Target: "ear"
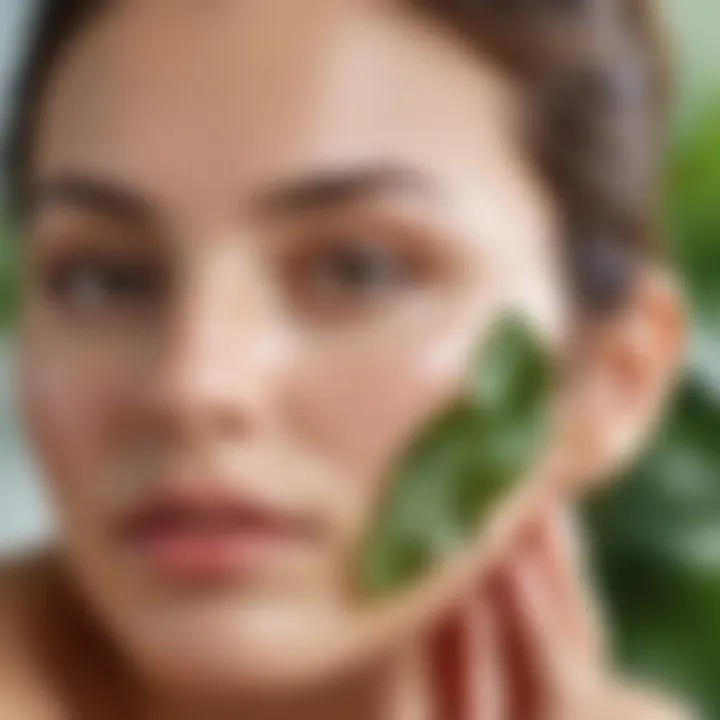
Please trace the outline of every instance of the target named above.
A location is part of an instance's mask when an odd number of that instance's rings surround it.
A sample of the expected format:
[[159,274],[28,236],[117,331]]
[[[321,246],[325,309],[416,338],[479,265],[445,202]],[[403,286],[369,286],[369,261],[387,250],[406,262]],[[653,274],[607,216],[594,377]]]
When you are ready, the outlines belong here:
[[569,385],[563,416],[563,453],[569,461],[567,479],[584,489],[614,474],[635,457],[658,424],[682,361],[686,335],[686,315],[674,279],[664,270],[648,269],[637,279],[635,288],[624,305],[611,318],[591,321],[578,352],[577,366]]

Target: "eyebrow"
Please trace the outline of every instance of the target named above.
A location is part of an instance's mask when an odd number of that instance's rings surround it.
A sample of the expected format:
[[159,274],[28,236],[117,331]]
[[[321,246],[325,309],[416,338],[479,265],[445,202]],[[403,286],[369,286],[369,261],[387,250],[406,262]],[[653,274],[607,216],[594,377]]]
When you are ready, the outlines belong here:
[[328,172],[320,172],[286,182],[279,183],[260,194],[255,205],[261,215],[284,215],[321,210],[390,195],[414,195],[428,200],[437,194],[438,187],[431,176],[413,167],[402,165],[377,165],[368,167],[345,169]]
[[119,183],[90,175],[69,174],[60,176],[39,184],[31,193],[31,208],[36,211],[47,206],[67,206],[99,214],[117,220],[139,224],[151,224],[157,220],[152,204],[144,195]]
[[[262,216],[283,215],[315,211],[390,195],[413,195],[427,200],[438,194],[438,186],[431,176],[411,166],[387,164],[314,173],[287,181],[280,181],[261,191],[252,201],[252,209]],[[55,205],[72,207],[120,221],[138,224],[158,224],[157,212],[149,198],[141,193],[120,183],[100,177],[72,173],[55,177],[38,185],[31,194],[31,208],[36,210]]]

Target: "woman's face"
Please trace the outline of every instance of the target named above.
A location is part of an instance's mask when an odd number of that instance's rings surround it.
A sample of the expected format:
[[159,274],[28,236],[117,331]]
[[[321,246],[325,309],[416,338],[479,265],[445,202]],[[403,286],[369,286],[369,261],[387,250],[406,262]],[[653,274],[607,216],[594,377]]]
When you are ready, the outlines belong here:
[[459,388],[470,349],[508,305],[526,309],[549,337],[562,341],[566,322],[553,213],[519,140],[522,111],[510,83],[491,64],[467,52],[459,40],[412,12],[372,0],[260,0],[226,3],[127,0],[119,2],[84,29],[54,67],[41,110],[32,168],[33,192],[23,363],[26,416],[59,508],[67,556],[88,595],[142,666],[167,679],[204,682],[229,677],[273,680],[324,636],[349,634],[355,609],[352,576],[358,543],[375,511],[389,462],[418,426]]

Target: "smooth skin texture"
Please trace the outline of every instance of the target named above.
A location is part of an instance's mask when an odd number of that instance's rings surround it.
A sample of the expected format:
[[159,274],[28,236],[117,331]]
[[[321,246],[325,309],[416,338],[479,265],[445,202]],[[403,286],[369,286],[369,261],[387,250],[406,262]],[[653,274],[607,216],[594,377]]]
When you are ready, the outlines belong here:
[[[647,271],[621,315],[597,326],[577,349],[559,249],[557,210],[525,154],[519,135],[524,111],[516,87],[495,65],[467,52],[459,40],[403,6],[370,0],[253,0],[241,3],[152,0],[113,2],[73,42],[52,73],[42,105],[31,171],[33,190],[22,342],[24,412],[62,522],[60,541],[51,558],[5,573],[1,618],[14,640],[2,644],[2,701],[14,717],[57,717],[84,703],[88,717],[194,718],[419,720],[452,716],[440,708],[433,640],[438,621],[470,627],[501,610],[485,589],[499,573],[523,583],[509,621],[524,638],[546,687],[527,718],[585,717],[594,708],[619,702],[615,689],[569,700],[548,677],[548,653],[561,665],[577,664],[559,628],[544,636],[565,604],[580,613],[581,601],[541,590],[578,582],[571,567],[552,575],[545,561],[526,577],[519,539],[544,511],[630,456],[653,424],[677,363],[683,328],[677,298],[662,275]],[[467,554],[379,611],[357,602],[350,580],[362,539],[376,510],[389,461],[463,383],[468,354],[502,311],[523,311],[560,358],[575,354],[577,370],[558,396],[558,431],[546,455]],[[124,512],[157,489],[178,485],[237,493],[261,499],[308,529],[305,541],[237,583],[191,587],[160,578],[130,553],[116,531]],[[482,649],[486,661],[461,662],[460,678],[484,666],[499,699],[522,673]],[[476,705],[460,708],[464,718],[512,716]],[[37,624],[52,615],[54,633],[44,638]],[[587,661],[588,677],[603,677],[599,664]]]

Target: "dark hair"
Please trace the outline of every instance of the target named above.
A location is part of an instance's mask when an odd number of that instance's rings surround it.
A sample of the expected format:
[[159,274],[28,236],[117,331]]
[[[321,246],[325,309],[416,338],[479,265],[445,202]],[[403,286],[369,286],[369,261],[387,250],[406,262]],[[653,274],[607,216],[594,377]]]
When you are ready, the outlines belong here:
[[[493,58],[512,73],[526,88],[527,146],[556,196],[562,213],[570,277],[585,311],[607,310],[620,304],[632,285],[635,267],[656,250],[657,161],[663,147],[668,103],[667,78],[663,38],[651,0],[403,0],[412,3],[454,31],[474,52]],[[10,135],[8,172],[11,206],[20,213],[27,205],[27,171],[39,100],[54,61],[95,10],[106,4],[97,0],[44,0],[25,68],[20,80],[16,112]]]

